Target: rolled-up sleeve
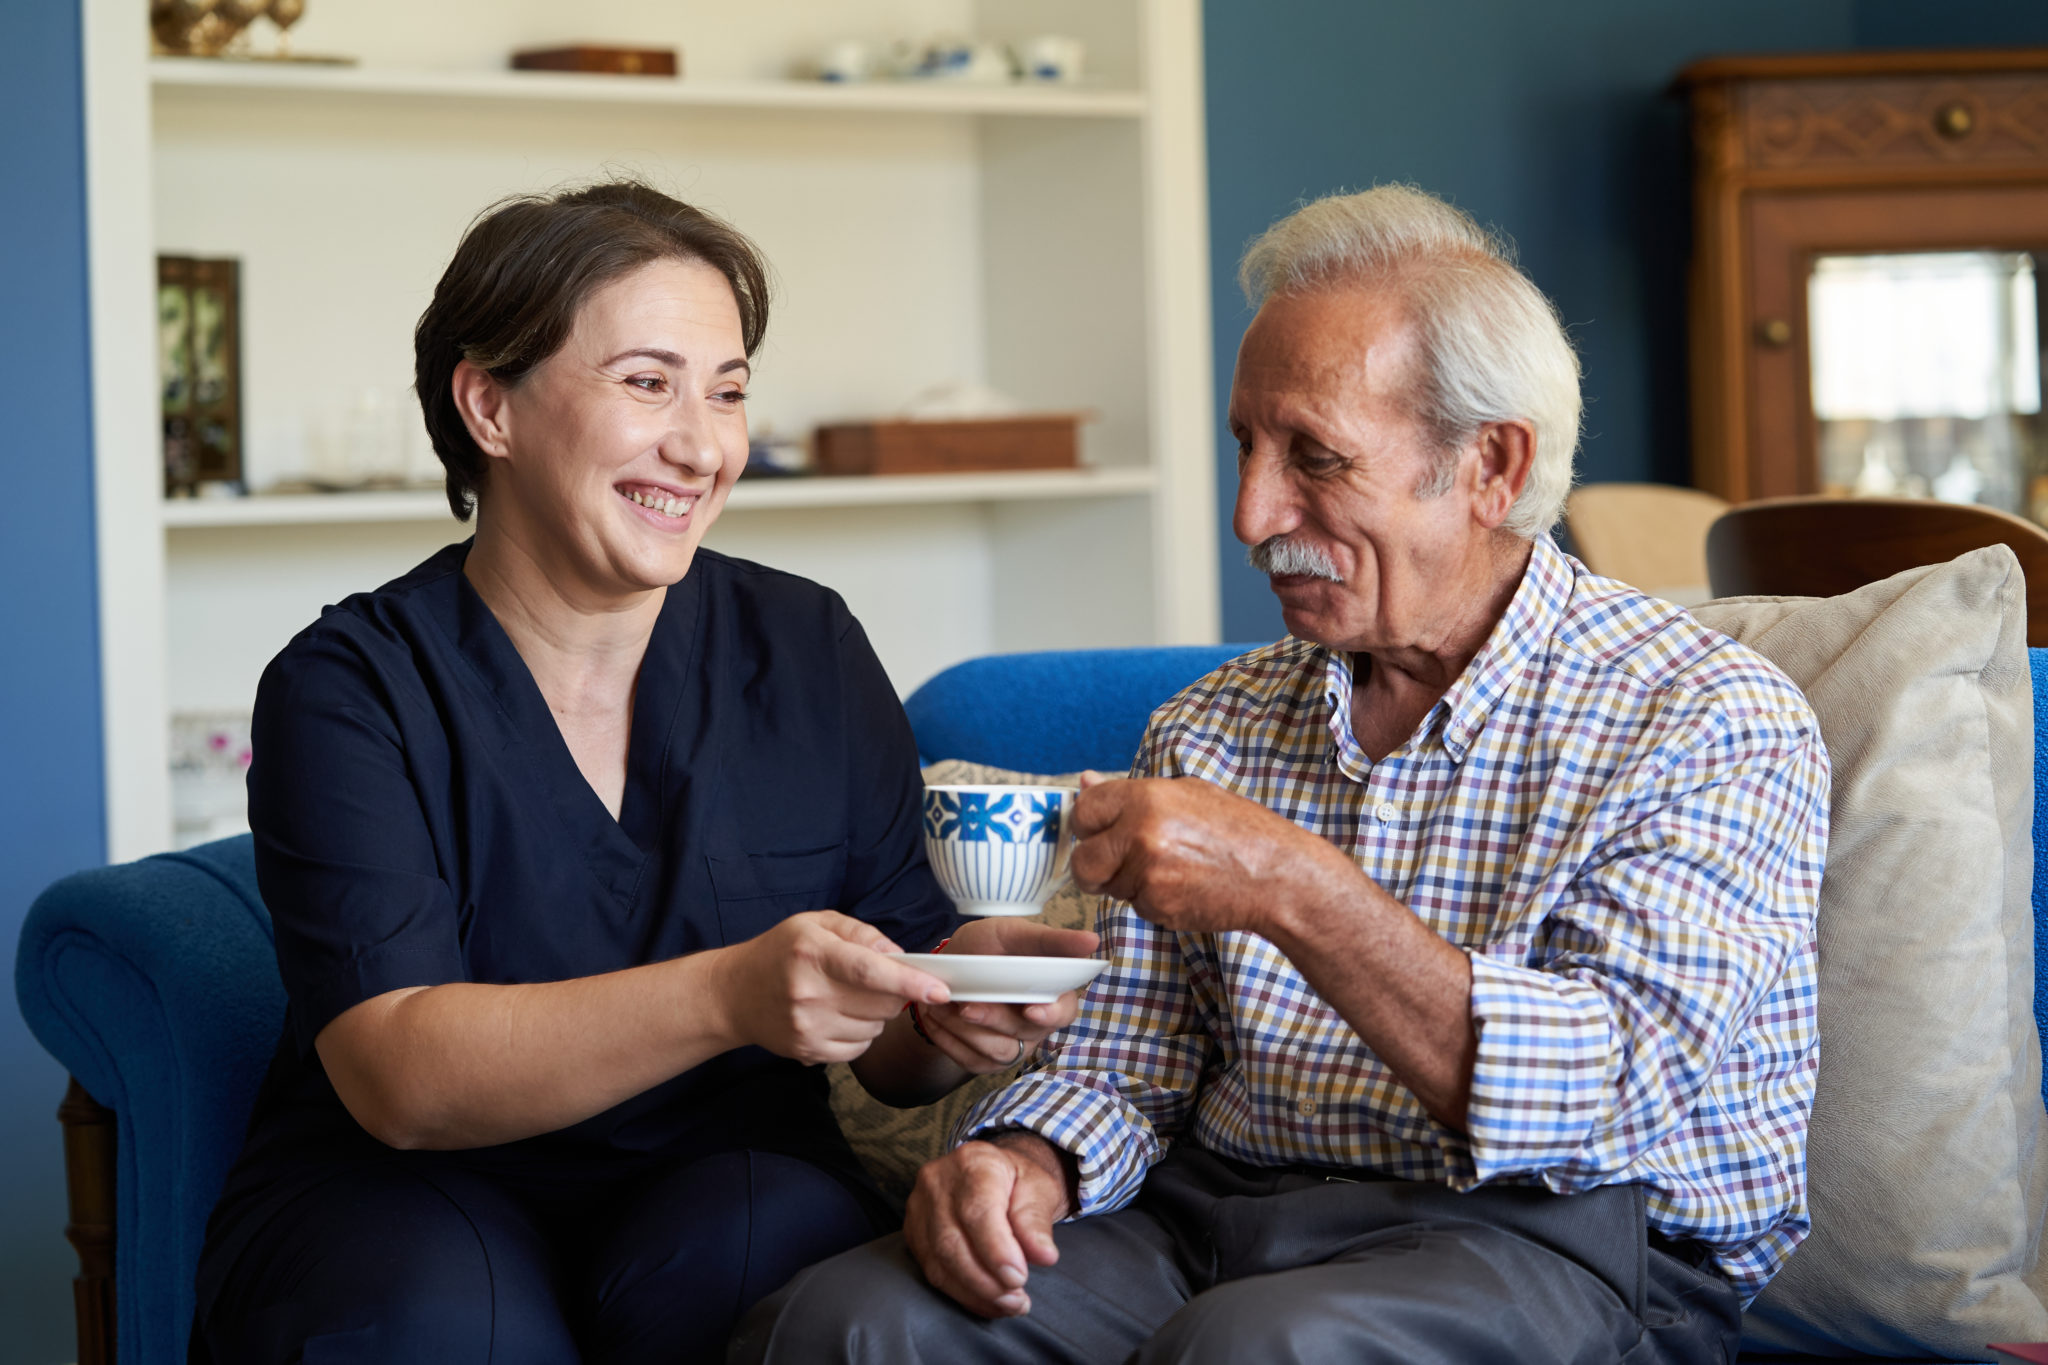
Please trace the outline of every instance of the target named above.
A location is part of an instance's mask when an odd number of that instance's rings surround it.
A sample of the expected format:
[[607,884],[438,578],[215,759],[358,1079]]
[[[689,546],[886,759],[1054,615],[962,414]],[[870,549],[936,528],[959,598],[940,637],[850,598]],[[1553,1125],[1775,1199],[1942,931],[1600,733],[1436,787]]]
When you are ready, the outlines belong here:
[[[1568,885],[1542,913],[1536,942],[1472,950],[1471,1014],[1478,1040],[1465,1135],[1442,1129],[1438,1138],[1459,1187],[1504,1177],[1534,1178],[1563,1193],[1592,1188],[1624,1172],[1686,1121],[1704,1089],[1742,1037],[1767,1022],[1780,1050],[1811,1052],[1818,1044],[1811,990],[1788,995],[1780,989],[1790,966],[1810,945],[1826,848],[1829,777],[1827,757],[1809,712],[1716,717],[1685,742],[1668,745],[1632,798],[1635,809],[1583,857]],[[1728,1152],[1729,1161],[1772,1164],[1768,1144]],[[1803,1131],[1804,1111],[1782,1115],[1787,1130]],[[1785,1171],[1760,1168],[1758,1180],[1783,1183]],[[1759,1020],[1767,999],[1786,1017]]]
[[267,669],[259,687],[253,716],[249,808],[259,888],[272,917],[279,968],[289,999],[289,1025],[303,1054],[329,1022],[355,1004],[392,990],[466,980],[454,897],[440,870],[401,734],[370,672],[349,645],[315,628],[293,642]]

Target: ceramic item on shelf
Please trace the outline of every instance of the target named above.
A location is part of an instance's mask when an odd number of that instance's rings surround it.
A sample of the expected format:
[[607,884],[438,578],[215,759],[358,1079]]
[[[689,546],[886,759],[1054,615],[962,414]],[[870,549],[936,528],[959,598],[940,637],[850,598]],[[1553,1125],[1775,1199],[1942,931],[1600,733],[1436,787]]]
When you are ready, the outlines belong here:
[[1024,79],[1049,82],[1073,82],[1081,79],[1086,48],[1080,40],[1065,35],[1047,34],[1027,40],[1019,49],[1021,73]]
[[1081,988],[1109,964],[1099,959],[941,953],[909,959],[912,965],[947,982],[953,1003],[986,1002],[1020,1004],[1052,1003],[1062,992]]
[[830,82],[857,82],[869,79],[876,72],[876,56],[870,45],[857,39],[844,39],[831,44],[818,59],[816,73],[818,79]]
[[923,825],[928,856],[938,881],[965,916],[1036,915],[1065,878],[1072,845],[1072,815],[1077,788],[987,785],[937,785],[926,787],[923,798]]
[[912,74],[920,78],[972,84],[1002,84],[1014,79],[1015,67],[1009,53],[1002,45],[992,42],[947,38],[934,42],[926,51],[923,60]]

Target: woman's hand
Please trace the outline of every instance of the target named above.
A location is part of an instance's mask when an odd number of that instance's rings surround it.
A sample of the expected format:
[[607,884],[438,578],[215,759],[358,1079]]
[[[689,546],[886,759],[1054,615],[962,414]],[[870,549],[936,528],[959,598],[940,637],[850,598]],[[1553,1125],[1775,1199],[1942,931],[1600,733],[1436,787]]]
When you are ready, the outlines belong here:
[[[973,1074],[990,1074],[1010,1067],[1047,1036],[1071,1022],[1078,1010],[1078,992],[1068,991],[1051,1004],[1019,1005],[984,1003],[920,1006],[919,1017],[933,1045],[959,1066]],[[1023,919],[993,917],[967,921],[951,938],[946,951],[966,954],[1087,957],[1097,949],[1098,937],[1090,931],[1059,929]]]
[[944,982],[915,968],[915,962],[881,932],[861,921],[830,910],[796,914],[755,938],[730,949],[730,971],[720,975],[726,983],[725,1002],[736,1044],[750,1044],[808,1064],[850,1060],[862,1054],[908,999],[925,1007],[940,1006],[949,996]]

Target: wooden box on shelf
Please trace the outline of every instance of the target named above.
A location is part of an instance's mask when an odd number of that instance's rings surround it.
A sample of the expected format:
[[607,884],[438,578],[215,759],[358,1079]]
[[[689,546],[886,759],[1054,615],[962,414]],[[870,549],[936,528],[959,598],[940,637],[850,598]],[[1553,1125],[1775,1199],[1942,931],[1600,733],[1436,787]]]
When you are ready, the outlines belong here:
[[894,420],[831,424],[817,428],[814,457],[819,473],[846,475],[1005,471],[1031,469],[1072,468],[1078,464],[1079,413],[1000,418],[945,420]]
[[588,45],[516,51],[509,62],[513,69],[526,70],[673,77],[680,75],[678,54],[674,49],[660,48],[643,49]]

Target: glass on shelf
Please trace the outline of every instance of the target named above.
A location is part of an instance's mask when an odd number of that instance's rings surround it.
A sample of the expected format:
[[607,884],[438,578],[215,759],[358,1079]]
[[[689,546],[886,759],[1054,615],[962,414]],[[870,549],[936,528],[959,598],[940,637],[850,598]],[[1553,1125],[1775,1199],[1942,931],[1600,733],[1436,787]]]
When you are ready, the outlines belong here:
[[2041,447],[2042,346],[2037,252],[1975,251],[1818,256],[1808,282],[1813,407],[1818,424],[1819,475],[1824,493],[1851,496],[1909,496],[1988,505],[2048,523],[2048,452]]

